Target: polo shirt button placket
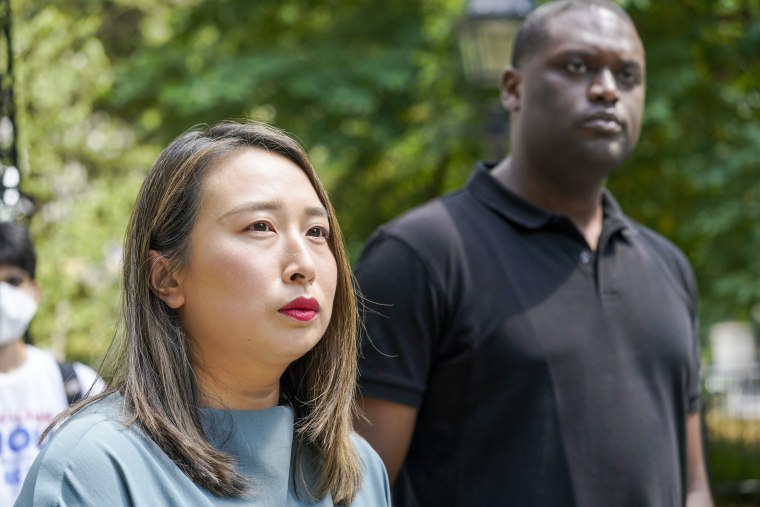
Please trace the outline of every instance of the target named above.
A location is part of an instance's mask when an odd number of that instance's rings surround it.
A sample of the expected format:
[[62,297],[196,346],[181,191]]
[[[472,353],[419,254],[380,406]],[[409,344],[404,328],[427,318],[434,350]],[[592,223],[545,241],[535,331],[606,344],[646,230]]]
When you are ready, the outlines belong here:
[[579,260],[582,265],[586,265],[590,264],[593,259],[593,255],[589,250],[585,249],[580,252],[579,256]]

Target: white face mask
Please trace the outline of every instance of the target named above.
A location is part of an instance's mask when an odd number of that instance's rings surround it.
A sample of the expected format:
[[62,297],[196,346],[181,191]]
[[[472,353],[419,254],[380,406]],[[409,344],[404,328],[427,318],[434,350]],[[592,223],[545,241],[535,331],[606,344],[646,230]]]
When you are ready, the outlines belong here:
[[0,282],[0,346],[14,341],[22,337],[29,325],[37,310],[37,303],[31,295],[25,291],[5,282]]

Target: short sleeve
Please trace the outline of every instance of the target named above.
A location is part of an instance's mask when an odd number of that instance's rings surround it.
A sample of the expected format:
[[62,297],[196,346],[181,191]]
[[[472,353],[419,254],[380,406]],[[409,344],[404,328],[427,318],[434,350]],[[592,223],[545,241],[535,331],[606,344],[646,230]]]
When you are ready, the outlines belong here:
[[665,244],[666,248],[665,257],[669,263],[672,272],[677,278],[679,285],[685,293],[686,301],[692,322],[690,335],[686,337],[689,341],[690,353],[690,360],[688,374],[687,397],[687,413],[695,413],[700,411],[702,407],[701,396],[701,347],[699,331],[698,306],[698,286],[696,278],[688,260],[681,250],[667,240]]
[[700,382],[701,376],[701,347],[699,335],[698,310],[698,290],[695,276],[685,257],[680,258],[681,271],[683,274],[687,292],[691,300],[692,308],[692,333],[689,338],[691,341],[691,364],[688,391],[688,413],[694,413],[698,412],[702,409],[701,396],[701,386]]
[[363,310],[364,333],[360,358],[360,374],[359,387],[362,395],[419,407],[424,395],[441,328],[441,296],[429,271],[429,267],[406,242],[385,232],[381,229],[369,240],[356,265],[355,274],[364,299]]

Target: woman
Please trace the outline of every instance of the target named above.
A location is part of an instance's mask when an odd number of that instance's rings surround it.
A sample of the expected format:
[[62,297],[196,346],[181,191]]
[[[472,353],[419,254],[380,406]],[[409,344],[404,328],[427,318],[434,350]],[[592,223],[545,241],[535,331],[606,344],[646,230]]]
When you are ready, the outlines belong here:
[[36,441],[55,415],[66,409],[71,399],[83,397],[92,386],[97,391],[103,387],[93,370],[79,363],[69,365],[58,363],[51,353],[26,343],[23,337],[28,336],[28,328],[36,312],[40,296],[40,288],[36,280],[36,254],[27,228],[11,222],[1,222],[0,227],[0,505],[12,505],[20,490],[23,480],[39,451]]
[[160,155],[141,187],[127,231],[124,255],[122,331],[109,352],[109,389],[100,396],[82,402],[60,417],[68,419],[44,447],[25,483],[17,505],[292,505],[313,504],[390,505],[387,477],[377,454],[351,430],[357,353],[355,300],[348,262],[332,206],[309,160],[299,145],[279,130],[260,124],[225,123],[179,136]]

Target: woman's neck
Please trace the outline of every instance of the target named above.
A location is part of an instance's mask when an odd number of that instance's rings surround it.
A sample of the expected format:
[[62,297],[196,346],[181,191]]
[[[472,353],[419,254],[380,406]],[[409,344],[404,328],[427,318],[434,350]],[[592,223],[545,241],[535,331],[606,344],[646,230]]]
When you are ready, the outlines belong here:
[[195,368],[201,394],[200,406],[206,408],[221,408],[237,410],[259,410],[274,407],[279,403],[280,395],[280,380],[278,375],[274,380],[266,381],[262,379],[243,378],[224,374],[230,372],[215,372],[205,369]]

